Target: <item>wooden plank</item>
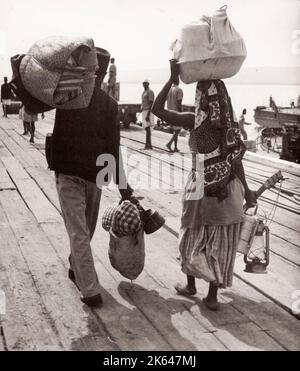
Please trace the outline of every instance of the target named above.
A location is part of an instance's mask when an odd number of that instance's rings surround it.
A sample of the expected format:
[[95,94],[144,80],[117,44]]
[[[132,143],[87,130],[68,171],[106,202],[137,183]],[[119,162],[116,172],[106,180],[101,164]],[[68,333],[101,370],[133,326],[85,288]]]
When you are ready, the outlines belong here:
[[298,176],[300,176],[300,172],[299,167],[297,164],[290,162],[278,159],[266,157],[261,155],[249,152],[247,152],[244,157],[252,162],[255,162],[261,165],[264,165],[268,167],[268,168],[272,167],[273,168],[280,168],[284,171],[292,174]]
[[273,340],[270,348],[271,339],[268,333],[261,330],[258,326],[251,322],[247,323],[229,324],[218,328],[218,332],[220,337],[222,341],[229,345],[229,351],[260,351],[264,350],[271,351],[282,351],[285,349],[274,341]]
[[[27,141],[25,137],[19,134],[15,131],[14,130],[9,133],[11,139],[15,141],[16,144],[20,146],[30,157],[33,161],[35,163],[42,167],[46,168],[47,166],[46,160],[44,156],[38,151],[36,150],[35,145]],[[41,142],[44,143],[44,137]]]
[[8,350],[64,350],[51,320],[48,316],[40,296],[36,289],[34,281],[19,248],[18,243],[9,226],[4,214],[4,211],[0,204],[0,232],[1,238],[0,261],[1,263],[0,268],[1,284],[0,288],[6,293],[7,307],[6,313],[3,317],[2,325]]
[[79,295],[75,287],[67,278],[67,273],[60,260],[53,249],[46,236],[36,224],[35,220],[16,191],[10,191],[10,197],[6,197],[5,192],[0,192],[0,200],[5,211],[10,224],[18,240],[21,251],[32,274],[35,278],[35,284],[50,318],[51,318],[58,332],[60,340],[64,348],[68,350],[115,350],[115,346],[109,339],[103,327],[91,312],[82,305],[79,299]]
[[35,162],[24,149],[21,148],[5,131],[0,128],[0,140],[2,140],[11,153],[11,155],[15,157],[20,163],[23,167],[30,166],[39,166],[39,165],[35,163]]
[[14,181],[22,180],[26,180],[30,179],[29,175],[28,174],[20,163],[12,156],[10,157],[5,157],[1,159],[2,162],[6,170]]
[[298,351],[300,347],[300,322],[277,305],[265,297],[245,283],[238,279],[235,279],[234,283],[234,287],[225,291],[222,296],[227,298],[236,309],[243,312],[247,317],[258,325],[283,347],[288,350],[293,351]]
[[37,185],[31,178],[30,180],[16,181],[16,186],[17,184],[18,189],[29,208],[39,223],[56,222],[61,221],[61,216],[57,210],[46,197],[45,195]]
[[228,349],[226,345],[217,339],[214,334],[207,331],[191,314],[187,308],[195,305],[190,300],[176,297],[169,289],[165,289],[156,284],[152,277],[147,276],[147,267],[144,273],[139,280],[140,284],[136,284],[132,285],[127,282],[121,282],[119,286],[119,293],[123,296],[127,295],[129,302],[139,308],[142,312],[172,346],[177,351],[223,351]]
[[10,157],[11,155],[11,154],[5,145],[5,144],[0,138],[0,158],[5,157]]
[[4,167],[1,160],[1,156],[0,158],[0,191],[3,190],[15,189],[16,188]]
[[58,198],[56,187],[56,184],[54,172],[40,168],[34,167],[27,167],[26,170],[28,173],[34,180],[38,185],[38,186],[46,196],[49,200],[55,207],[56,209],[60,211],[60,204]]
[[3,158],[2,161],[7,171],[10,175],[14,181],[18,189],[29,208],[37,219],[39,223],[50,222],[56,222],[62,220],[58,212],[49,201],[33,179],[31,179],[29,175],[16,159],[13,157],[9,158]]
[[285,238],[279,237],[271,233],[270,238],[270,245],[271,251],[272,251],[276,254],[278,254],[282,257],[299,266],[300,266],[300,252],[299,245],[295,245],[288,242]]

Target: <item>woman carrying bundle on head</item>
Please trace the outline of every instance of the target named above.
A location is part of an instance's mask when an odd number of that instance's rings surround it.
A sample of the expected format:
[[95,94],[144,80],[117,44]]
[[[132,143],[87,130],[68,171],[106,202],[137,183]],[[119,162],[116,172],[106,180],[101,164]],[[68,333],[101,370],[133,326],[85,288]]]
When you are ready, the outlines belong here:
[[231,101],[223,81],[219,80],[202,81],[197,83],[195,113],[170,111],[164,108],[168,93],[174,81],[178,80],[179,72],[179,65],[176,60],[171,60],[171,76],[155,100],[152,110],[155,115],[167,123],[191,130],[189,145],[192,153],[192,168],[184,192],[179,247],[181,256],[182,270],[187,276],[187,285],[179,285],[175,287],[178,294],[188,296],[196,294],[195,278],[205,279],[210,284],[208,294],[204,301],[210,310],[218,309],[217,293],[219,288],[224,288],[232,286],[233,270],[243,217],[243,202],[244,198],[249,206],[254,206],[256,202],[255,192],[250,190],[246,181],[242,160],[245,149],[239,133],[238,125],[235,121]]

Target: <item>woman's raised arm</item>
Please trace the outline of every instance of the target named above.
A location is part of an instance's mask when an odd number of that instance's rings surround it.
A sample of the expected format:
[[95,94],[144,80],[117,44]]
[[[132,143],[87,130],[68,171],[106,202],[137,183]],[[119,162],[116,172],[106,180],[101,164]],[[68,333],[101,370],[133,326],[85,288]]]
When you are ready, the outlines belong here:
[[164,86],[161,91],[158,95],[153,105],[152,110],[153,114],[162,120],[169,124],[182,127],[188,129],[193,129],[194,127],[195,117],[194,113],[190,112],[178,112],[166,109],[165,108],[165,103],[167,99],[168,94],[171,88],[173,83],[179,78],[179,66],[176,60],[171,60],[170,62],[171,74],[170,78]]

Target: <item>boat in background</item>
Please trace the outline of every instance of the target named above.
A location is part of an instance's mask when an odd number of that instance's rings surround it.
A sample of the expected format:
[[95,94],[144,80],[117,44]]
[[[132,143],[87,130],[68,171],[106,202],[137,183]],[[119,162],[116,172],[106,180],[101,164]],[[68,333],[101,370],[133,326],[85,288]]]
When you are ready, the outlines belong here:
[[254,116],[255,122],[263,128],[274,129],[282,129],[283,125],[288,124],[295,124],[300,127],[300,107],[271,107],[260,106],[256,107]]
[[271,96],[270,99],[270,107],[262,106],[258,106],[254,111],[254,119],[261,129],[261,140],[260,144],[267,147],[270,151],[278,142],[282,142],[278,147],[278,152],[280,155],[280,159],[300,163],[300,110],[299,101],[297,107],[293,104],[289,107],[277,107]]

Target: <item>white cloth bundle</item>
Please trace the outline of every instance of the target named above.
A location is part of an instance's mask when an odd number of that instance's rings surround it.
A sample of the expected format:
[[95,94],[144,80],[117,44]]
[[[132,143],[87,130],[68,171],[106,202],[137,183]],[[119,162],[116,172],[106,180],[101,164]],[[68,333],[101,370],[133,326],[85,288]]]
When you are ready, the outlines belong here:
[[178,61],[180,65],[180,77],[183,82],[188,84],[199,81],[229,78],[235,75],[240,69],[247,55],[246,47],[242,38],[232,25],[227,17],[226,8],[222,8],[216,11],[212,17],[203,17],[200,21],[189,24],[183,27],[180,37],[172,44],[173,55]]

